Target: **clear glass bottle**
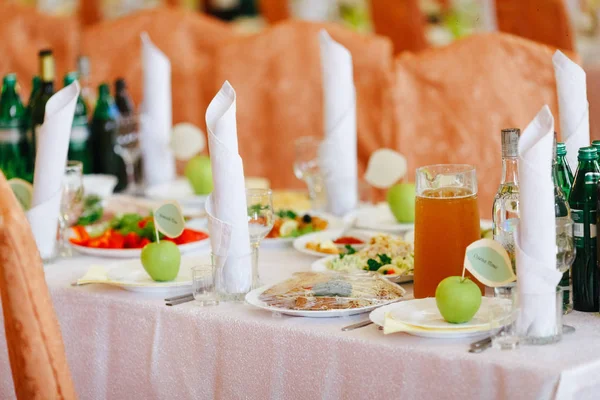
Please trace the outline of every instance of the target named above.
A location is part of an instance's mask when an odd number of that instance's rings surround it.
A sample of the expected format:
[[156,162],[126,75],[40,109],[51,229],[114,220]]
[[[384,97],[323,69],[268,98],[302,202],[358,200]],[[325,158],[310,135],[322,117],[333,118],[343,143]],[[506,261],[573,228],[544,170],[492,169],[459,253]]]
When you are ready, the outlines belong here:
[[493,207],[493,238],[504,246],[510,257],[513,268],[516,273],[515,256],[515,248],[514,233],[519,221],[519,194],[518,171],[518,145],[520,130],[515,128],[501,130],[502,152],[502,177],[499,188],[494,200]]
[[[560,218],[564,217],[571,218],[570,209],[567,198],[560,185],[561,181],[558,177],[565,171],[559,163],[559,157],[558,145],[556,141],[556,131],[555,133],[553,154],[554,154],[552,169],[552,176],[554,184],[555,212],[555,217]],[[572,311],[573,307],[571,295],[571,290],[570,269],[564,272],[559,285],[563,290],[563,309],[565,314],[566,314]]]

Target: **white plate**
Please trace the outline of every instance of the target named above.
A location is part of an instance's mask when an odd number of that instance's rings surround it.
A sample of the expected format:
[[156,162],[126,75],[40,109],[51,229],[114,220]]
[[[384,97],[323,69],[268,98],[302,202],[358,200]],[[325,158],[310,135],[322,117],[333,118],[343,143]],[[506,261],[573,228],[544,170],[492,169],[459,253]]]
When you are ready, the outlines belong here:
[[260,295],[272,286],[265,286],[260,288],[253,290],[246,295],[245,299],[247,303],[256,307],[269,311],[286,315],[302,317],[321,318],[342,317],[360,314],[372,311],[372,310],[382,306],[380,305],[382,304],[352,309],[318,311],[293,310],[282,309],[268,305],[259,299]]
[[[463,324],[452,324],[445,321],[438,310],[436,303],[435,298],[415,299],[392,304],[376,309],[370,314],[370,318],[376,325],[383,326],[386,313],[391,313],[394,319],[403,323],[424,328],[443,328],[447,331],[425,331],[405,332],[412,335],[431,338],[464,338],[485,335],[489,330],[490,314],[491,308],[500,304],[506,307],[505,303],[510,300],[497,298],[483,297],[480,308],[472,320]],[[465,328],[482,329],[474,332],[461,332],[456,330]]]
[[[327,262],[340,256],[337,255],[333,255],[323,258],[319,259],[311,264],[311,270],[317,272],[340,272],[332,270],[327,267]],[[381,275],[390,281],[396,283],[404,283],[413,281],[413,275],[398,275]],[[357,272],[362,271],[357,269]]]
[[[325,232],[331,230],[342,229],[344,225],[343,220],[330,214],[322,212],[308,212],[300,215],[308,214],[312,216],[316,216],[324,219],[328,221],[328,226],[326,230],[320,232]],[[292,244],[297,238],[291,237],[286,238],[266,238],[261,241],[261,246],[265,244],[265,247],[286,247]]]
[[151,199],[159,201],[165,201],[174,200],[179,202],[182,207],[198,208],[203,209],[208,195],[195,195],[191,186],[186,178],[179,178],[174,181],[164,183],[151,186],[146,189],[146,196]]
[[[140,258],[142,249],[112,249],[94,248],[77,245],[70,243],[73,248],[79,252],[86,255],[98,257],[115,258]],[[209,238],[199,241],[185,244],[177,246],[182,254],[187,252],[191,252],[209,247],[210,242]]]
[[[327,230],[304,235],[297,238],[293,241],[293,247],[299,252],[313,256],[322,257],[330,256],[332,254],[323,253],[306,248],[306,244],[310,242],[320,242],[328,240],[332,241],[338,238],[342,232],[342,229],[337,229],[335,230]],[[355,230],[349,232],[346,236],[352,236],[362,240],[366,243],[365,244],[359,245],[352,245],[356,250],[363,248],[365,245],[376,233],[367,231],[353,231]]]
[[356,227],[360,229],[365,229],[374,230],[397,234],[411,230],[414,230],[414,223],[398,223],[392,213],[387,203],[381,203],[374,206],[369,206],[361,208],[349,214],[357,218]]
[[191,289],[192,283],[192,279],[191,268],[198,265],[210,263],[210,256],[208,255],[193,257],[182,257],[181,260],[180,270],[175,280],[167,282],[159,282],[153,281],[143,268],[140,260],[130,260],[111,264],[105,267],[108,280],[105,282],[95,282],[101,284],[105,284],[122,288],[129,291],[158,293],[181,292]]

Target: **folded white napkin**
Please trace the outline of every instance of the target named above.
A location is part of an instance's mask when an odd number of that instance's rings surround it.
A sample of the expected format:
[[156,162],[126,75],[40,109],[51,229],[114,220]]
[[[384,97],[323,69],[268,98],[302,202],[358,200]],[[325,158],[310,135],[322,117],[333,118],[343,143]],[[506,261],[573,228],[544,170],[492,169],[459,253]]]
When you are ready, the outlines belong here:
[[175,160],[170,147],[170,140],[172,124],[171,75],[171,67],[169,59],[153,44],[146,32],[141,34],[142,46],[143,86],[143,94],[142,115],[140,116],[141,128],[140,144],[144,161],[144,179],[149,186],[173,180],[175,176]]
[[566,145],[567,151],[567,160],[574,173],[578,165],[577,158],[579,149],[590,145],[589,106],[587,98],[586,81],[586,74],[582,68],[571,60],[558,49],[553,56],[553,61],[557,87],[560,117],[560,125],[562,138]]
[[236,257],[246,256],[251,253],[249,235],[243,163],[238,151],[236,119],[236,93],[227,80],[211,102],[206,113],[206,120],[214,188],[206,203],[206,210],[208,215],[210,236],[213,253],[222,257],[227,256],[224,266],[222,281],[217,281],[218,289],[230,293],[244,293],[250,290],[252,283],[252,273],[251,258],[236,259]]
[[62,193],[62,183],[65,171],[71,129],[76,103],[80,90],[78,82],[74,82],[68,86],[60,90],[49,99],[46,105],[44,122],[41,126],[36,138],[37,142],[37,148],[34,173],[34,182],[31,209],[26,213],[39,251],[43,259],[54,255],[57,235],[57,229]]
[[556,326],[556,288],[562,276],[556,268],[556,232],[554,202],[554,185],[552,179],[552,172],[554,119],[548,106],[544,106],[531,123],[526,128],[519,140],[520,220],[516,238],[517,281],[520,309],[518,324],[520,334],[540,337],[552,335]]
[[322,30],[319,35],[320,41],[324,104],[325,137],[319,152],[319,163],[324,180],[327,194],[328,211],[336,215],[342,215],[356,208],[358,204],[356,104],[356,98],[353,74],[352,58],[349,51],[331,38],[326,31]]

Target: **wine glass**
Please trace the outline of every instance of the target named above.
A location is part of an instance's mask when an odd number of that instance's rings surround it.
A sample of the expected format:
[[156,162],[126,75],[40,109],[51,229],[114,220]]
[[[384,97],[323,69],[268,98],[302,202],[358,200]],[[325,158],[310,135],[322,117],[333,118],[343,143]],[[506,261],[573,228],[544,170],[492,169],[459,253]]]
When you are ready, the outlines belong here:
[[260,281],[258,269],[258,257],[260,242],[271,230],[274,224],[274,213],[272,199],[272,191],[269,189],[246,189],[246,195],[249,229],[249,236],[253,254],[252,263],[253,274],[252,285],[252,289],[260,288]]
[[322,140],[316,137],[310,136],[299,137],[295,142],[295,150],[294,173],[297,178],[304,181],[307,185],[312,209],[316,211],[321,211],[325,209],[326,204],[324,180],[320,169],[318,153]]
[[68,243],[70,228],[76,223],[83,211],[83,199],[84,195],[83,182],[83,166],[81,162],[77,161],[68,161],[65,169],[65,173],[63,177],[62,192],[59,219],[59,255],[63,257],[68,257],[72,256],[72,250]]
[[141,152],[139,140],[139,119],[137,114],[133,114],[127,116],[121,115],[117,121],[117,133],[115,139],[114,149],[115,153],[123,159],[125,165],[127,178],[127,186],[124,193],[133,194],[137,194],[137,186],[135,178],[135,166],[141,156]]

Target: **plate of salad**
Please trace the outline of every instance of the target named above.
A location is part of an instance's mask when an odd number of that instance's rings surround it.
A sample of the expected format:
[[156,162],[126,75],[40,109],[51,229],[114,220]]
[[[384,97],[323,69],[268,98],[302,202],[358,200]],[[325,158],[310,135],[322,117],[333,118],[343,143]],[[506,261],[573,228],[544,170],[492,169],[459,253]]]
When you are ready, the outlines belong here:
[[267,245],[289,245],[298,237],[315,232],[319,232],[331,229],[340,229],[344,226],[342,220],[332,215],[321,212],[298,213],[291,210],[280,210],[276,212],[274,225],[272,229],[261,243]]
[[[129,213],[114,217],[108,221],[89,225],[78,224],[73,227],[70,242],[74,249],[86,255],[115,258],[127,258],[140,257],[142,248],[147,244],[156,241],[156,233],[152,215],[143,215],[136,213]],[[159,233],[160,240],[167,240],[176,243],[182,253],[201,249],[209,246],[208,234],[204,231],[186,227],[181,235],[173,240]]]
[[311,270],[320,272],[327,271],[339,272],[342,271],[351,273],[364,270],[367,271],[377,272],[385,276],[389,280],[397,283],[413,281],[414,261],[414,250],[412,244],[399,237],[386,234],[378,234],[371,237],[367,245],[358,251],[351,246],[348,246],[345,252],[320,259],[315,262],[311,265]]

